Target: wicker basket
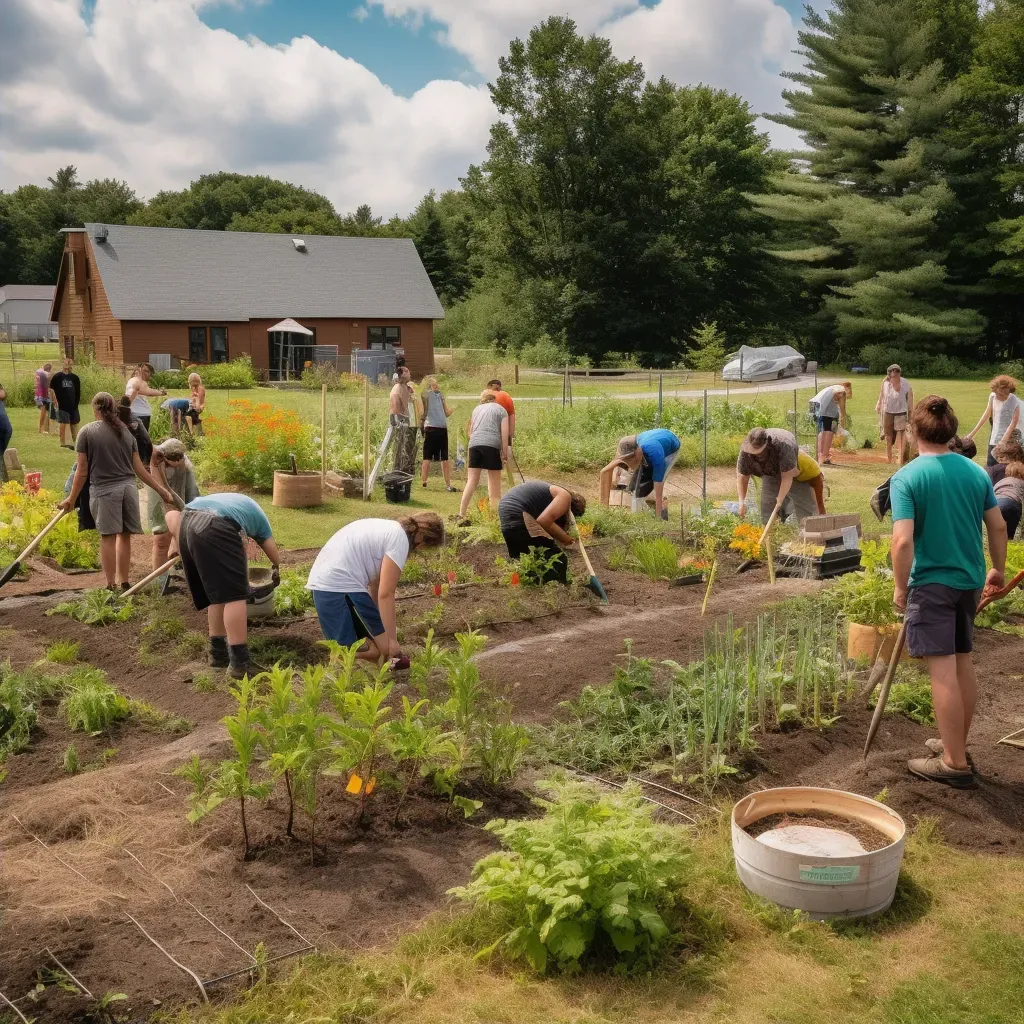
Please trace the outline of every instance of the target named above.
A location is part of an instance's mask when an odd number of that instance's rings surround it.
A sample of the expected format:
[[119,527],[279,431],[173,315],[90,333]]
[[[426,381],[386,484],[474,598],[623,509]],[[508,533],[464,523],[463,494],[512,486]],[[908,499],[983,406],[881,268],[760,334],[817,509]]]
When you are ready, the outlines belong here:
[[289,472],[275,471],[274,478],[272,503],[274,507],[289,508],[304,508],[320,506],[323,502],[321,478],[319,472],[302,472],[295,474]]

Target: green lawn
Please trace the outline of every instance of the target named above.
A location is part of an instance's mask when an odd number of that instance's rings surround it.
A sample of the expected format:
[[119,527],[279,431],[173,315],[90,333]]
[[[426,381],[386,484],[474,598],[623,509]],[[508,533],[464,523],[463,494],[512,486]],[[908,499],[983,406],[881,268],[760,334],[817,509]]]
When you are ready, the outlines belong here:
[[[411,505],[395,506],[381,500],[367,503],[356,500],[332,499],[316,510],[271,509],[270,495],[255,495],[271,516],[279,542],[288,547],[314,547],[322,544],[344,523],[367,515],[393,517],[410,508],[434,508],[446,516],[458,511],[459,495],[444,493],[439,474],[434,474],[426,492],[416,482]],[[9,409],[15,433],[12,443],[29,469],[42,470],[45,486],[59,491],[74,462],[74,453],[59,448],[56,436],[39,436],[36,409]],[[869,516],[867,504],[871,492],[892,470],[883,463],[870,463],[859,468],[835,467],[826,473],[831,492],[829,508],[837,512],[857,512]],[[241,391],[209,391],[208,410],[212,416],[226,413],[231,398],[268,403],[293,410],[319,430],[320,394],[304,390],[260,389]],[[941,393],[950,399],[967,431],[977,422],[987,402],[988,388],[983,382],[916,381],[914,394]],[[876,417],[873,410],[879,384],[876,378],[854,381],[854,394],[849,407],[852,428],[858,441],[870,438],[877,445]],[[362,446],[358,428],[362,407],[362,394],[333,392],[328,395],[327,419],[329,432],[347,431],[354,446]],[[597,474],[593,472],[559,473],[538,465],[522,465],[528,476],[541,474],[568,482],[592,494],[597,494]],[[811,388],[796,392],[795,409],[801,443],[814,450],[813,428],[806,414]],[[525,430],[550,407],[550,403],[523,403],[520,413],[520,430]],[[794,408],[794,392],[763,393],[758,400],[791,412]],[[453,402],[456,424],[465,424],[474,402]],[[711,491],[714,498],[732,498],[735,492],[729,480]],[[374,411],[382,417],[385,398],[384,391],[374,391]],[[987,441],[987,427],[978,438],[982,452]],[[523,390],[509,387],[514,397],[522,397]],[[375,493],[383,500],[382,488]]]

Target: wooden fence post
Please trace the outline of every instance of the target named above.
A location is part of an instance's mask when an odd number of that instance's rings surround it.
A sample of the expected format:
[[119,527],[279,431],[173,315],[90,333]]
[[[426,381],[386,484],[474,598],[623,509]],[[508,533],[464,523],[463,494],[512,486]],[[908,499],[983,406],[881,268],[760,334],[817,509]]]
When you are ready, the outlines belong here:
[[370,401],[370,382],[368,376],[364,380],[363,427],[363,492],[364,500],[369,500],[368,490],[370,471],[370,439],[369,423]]
[[321,478],[322,486],[326,485],[327,457],[327,441],[326,418],[327,392],[327,383],[322,381],[321,422]]

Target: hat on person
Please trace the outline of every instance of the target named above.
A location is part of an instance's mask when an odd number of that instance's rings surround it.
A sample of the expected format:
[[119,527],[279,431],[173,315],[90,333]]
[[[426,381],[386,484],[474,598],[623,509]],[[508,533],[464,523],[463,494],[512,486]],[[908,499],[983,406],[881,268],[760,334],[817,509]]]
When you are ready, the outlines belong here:
[[769,436],[765,428],[759,427],[751,430],[741,445],[741,452],[748,454],[760,454],[762,450],[766,447],[769,441]]
[[901,373],[901,367],[897,364],[894,363],[889,366],[887,370],[887,375],[893,372],[897,372]]
[[635,436],[629,436],[619,439],[617,451],[617,456],[621,458],[627,458],[635,454],[639,447]]
[[160,452],[166,458],[170,458],[174,459],[183,458],[186,454],[186,449],[184,444],[177,438],[170,438],[154,446],[155,450]]

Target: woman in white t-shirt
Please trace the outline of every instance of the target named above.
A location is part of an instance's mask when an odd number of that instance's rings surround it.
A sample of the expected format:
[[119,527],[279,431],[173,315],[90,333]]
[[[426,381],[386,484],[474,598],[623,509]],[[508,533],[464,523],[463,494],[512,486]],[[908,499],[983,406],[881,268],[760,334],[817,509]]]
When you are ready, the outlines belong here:
[[396,520],[370,519],[357,520],[338,531],[323,548],[314,563],[307,584],[313,595],[314,603],[324,637],[346,647],[363,640],[370,640],[357,654],[361,660],[376,661],[391,658],[395,668],[407,667],[397,640],[395,591],[409,553],[420,548],[442,545],[444,538],[444,527],[440,516],[433,512],[419,512]]
[[898,454],[898,464],[902,466],[905,460],[906,448],[905,444],[910,410],[913,406],[913,392],[909,382],[902,378],[900,365],[894,364],[888,368],[886,378],[882,384],[879,399],[876,405],[876,411],[881,417],[881,433],[886,442],[887,462],[893,462],[893,448],[895,443]]
[[985,411],[975,427],[966,437],[973,439],[987,421],[991,420],[992,426],[988,449],[987,466],[991,467],[999,463],[993,456],[993,448],[1000,443],[1020,439],[1021,400],[1016,396],[1017,380],[1007,375],[999,375],[990,382],[991,393]]

